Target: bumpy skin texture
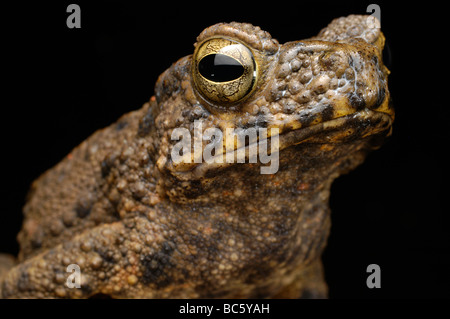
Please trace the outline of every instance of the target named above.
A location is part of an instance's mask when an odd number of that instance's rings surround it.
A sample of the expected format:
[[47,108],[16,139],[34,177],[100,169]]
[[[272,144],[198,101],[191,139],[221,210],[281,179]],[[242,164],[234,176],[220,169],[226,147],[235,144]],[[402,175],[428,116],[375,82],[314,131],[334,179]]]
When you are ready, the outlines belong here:
[[[113,125],[97,132],[72,151],[65,159],[34,182],[24,209],[25,221],[18,237],[21,247],[17,264],[8,271],[3,263],[0,296],[7,298],[86,298],[101,294],[117,298],[327,297],[320,260],[330,228],[328,201],[330,185],[335,178],[360,164],[368,151],[378,146],[383,137],[390,134],[394,113],[391,107],[387,82],[388,71],[382,63],[383,36],[372,17],[353,15],[335,20],[316,37],[281,45],[267,33],[249,24],[234,23],[213,25],[201,33],[196,44],[213,37],[223,37],[235,40],[249,47],[259,64],[261,75],[251,96],[229,108],[208,102],[192,83],[191,55],[180,59],[161,75],[156,83],[155,94],[141,109],[123,116]],[[260,175],[260,164],[237,164],[222,165],[205,163],[174,165],[169,154],[176,141],[170,140],[173,129],[183,127],[193,133],[195,120],[203,120],[203,128],[280,128],[279,170],[274,174]],[[77,263],[81,270],[81,288],[68,288],[66,266]]]

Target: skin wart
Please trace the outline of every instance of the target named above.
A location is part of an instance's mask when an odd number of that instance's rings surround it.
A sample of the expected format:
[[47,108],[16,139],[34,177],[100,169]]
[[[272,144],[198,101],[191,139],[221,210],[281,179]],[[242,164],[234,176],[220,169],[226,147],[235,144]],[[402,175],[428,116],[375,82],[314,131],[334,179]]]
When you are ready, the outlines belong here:
[[[105,295],[115,298],[320,298],[328,296],[320,259],[330,230],[329,190],[333,180],[362,163],[367,153],[378,146],[385,136],[390,134],[394,116],[387,84],[388,71],[381,60],[385,37],[370,16],[352,15],[334,20],[314,38],[280,44],[261,28],[243,23],[219,23],[204,30],[198,37],[194,54],[180,59],[160,76],[155,86],[155,96],[140,109],[123,116],[114,124],[95,133],[77,147],[61,162],[33,182],[25,207],[23,227],[18,236],[21,248],[16,263],[4,256],[0,259],[0,296],[4,298],[86,298]],[[194,122],[200,120],[203,130],[210,128],[278,128],[280,146],[278,171],[273,174],[260,174],[261,163],[220,165],[204,163],[174,163],[170,153],[177,141],[170,139],[175,128],[184,128],[194,135]],[[239,54],[230,53],[244,68],[237,84],[209,81],[203,68],[210,62],[202,54],[218,54],[220,47],[237,44]],[[67,265],[77,264],[82,272],[80,289],[67,287]]]

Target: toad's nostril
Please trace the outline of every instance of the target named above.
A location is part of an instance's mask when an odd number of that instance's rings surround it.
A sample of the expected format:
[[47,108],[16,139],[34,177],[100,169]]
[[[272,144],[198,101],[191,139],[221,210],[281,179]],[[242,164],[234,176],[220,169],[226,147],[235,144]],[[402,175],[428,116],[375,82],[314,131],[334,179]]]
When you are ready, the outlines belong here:
[[361,95],[357,93],[354,93],[350,95],[348,99],[349,99],[350,104],[358,111],[363,109],[366,105],[366,103],[364,99]]

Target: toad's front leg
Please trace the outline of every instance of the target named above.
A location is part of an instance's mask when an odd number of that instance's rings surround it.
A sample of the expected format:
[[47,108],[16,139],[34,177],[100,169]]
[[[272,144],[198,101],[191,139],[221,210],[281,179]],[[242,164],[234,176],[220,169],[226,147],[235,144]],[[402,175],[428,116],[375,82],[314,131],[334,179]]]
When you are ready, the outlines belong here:
[[[3,279],[9,271],[10,269],[14,267],[15,263],[15,261],[13,257],[9,255],[5,254],[0,254],[0,283],[1,283]],[[0,286],[0,297],[1,295],[1,284]]]
[[169,284],[176,279],[168,275],[173,264],[171,259],[175,249],[172,242],[165,239],[166,232],[142,217],[136,217],[125,221],[100,226],[87,231],[45,252],[26,260],[10,270],[1,283],[0,295],[4,298],[87,298],[99,294],[103,294],[113,297],[150,297],[155,296],[157,288],[163,284]]

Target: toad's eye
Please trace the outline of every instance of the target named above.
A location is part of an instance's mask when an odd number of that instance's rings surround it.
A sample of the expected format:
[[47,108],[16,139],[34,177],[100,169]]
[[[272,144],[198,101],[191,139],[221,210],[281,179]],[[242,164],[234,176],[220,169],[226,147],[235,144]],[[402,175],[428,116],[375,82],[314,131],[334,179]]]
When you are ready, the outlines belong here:
[[199,45],[194,53],[192,70],[194,82],[197,89],[202,96],[209,101],[222,106],[234,104],[249,96],[256,84],[257,67],[252,52],[245,45],[228,39],[218,38],[214,38],[205,41]]
[[238,60],[223,54],[210,54],[205,56],[199,61],[198,66],[198,70],[201,76],[210,81],[217,82],[226,82],[238,79],[243,75],[245,69]]

